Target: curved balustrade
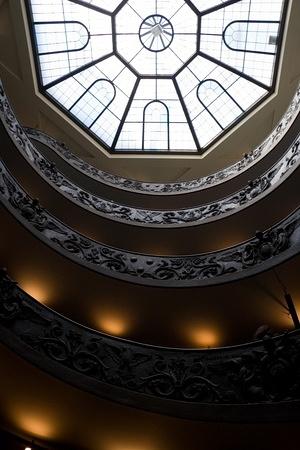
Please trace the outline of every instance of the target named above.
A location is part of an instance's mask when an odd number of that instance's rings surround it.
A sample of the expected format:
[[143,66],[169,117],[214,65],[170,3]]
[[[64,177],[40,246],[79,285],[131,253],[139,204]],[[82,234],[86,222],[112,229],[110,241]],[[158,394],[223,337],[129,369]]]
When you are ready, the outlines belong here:
[[300,332],[294,332],[240,346],[207,350],[174,349],[140,344],[108,336],[84,327],[63,317],[35,301],[18,287],[16,283],[10,280],[5,271],[0,272],[0,340],[23,357],[46,371],[78,387],[104,397],[133,406],[169,414],[193,418],[233,421],[266,421],[289,420],[300,417]]
[[300,86],[299,86],[289,107],[278,124],[262,144],[247,154],[239,161],[228,167],[209,175],[194,180],[171,183],[150,183],[129,179],[108,173],[96,168],[73,154],[65,144],[57,141],[51,137],[40,131],[29,128],[25,129],[28,136],[48,146],[73,167],[88,176],[100,182],[116,188],[134,192],[141,194],[160,195],[174,195],[187,193],[201,190],[212,187],[229,180],[239,175],[265,157],[283,137],[287,132],[299,114],[300,106]]
[[118,249],[99,243],[84,236],[65,225],[42,208],[37,200],[33,200],[19,185],[1,161],[0,166],[0,197],[4,205],[14,216],[21,223],[32,233],[55,250],[74,261],[102,274],[123,280],[145,285],[181,287],[208,285],[212,285],[243,278],[268,269],[297,254],[300,250],[300,208],[278,224],[264,232],[258,232],[254,238],[233,247],[215,252],[182,256],[154,256],[130,252]]
[[50,162],[40,153],[30,141],[15,117],[4,92],[0,86],[0,117],[6,129],[17,148],[39,174],[63,195],[76,204],[92,212],[109,219],[131,224],[150,227],[182,227],[198,225],[221,219],[243,209],[260,200],[277,187],[297,168],[300,162],[300,134],[280,159],[266,172],[238,191],[220,200],[194,207],[172,210],[159,210],[145,209],[127,206],[101,198],[79,187],[67,178]]

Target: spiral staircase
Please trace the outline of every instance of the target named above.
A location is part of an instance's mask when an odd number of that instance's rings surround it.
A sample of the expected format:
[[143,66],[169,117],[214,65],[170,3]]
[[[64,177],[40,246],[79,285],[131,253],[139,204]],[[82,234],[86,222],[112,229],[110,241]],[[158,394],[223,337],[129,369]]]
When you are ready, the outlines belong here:
[[161,154],[110,154],[41,94],[37,81],[27,13],[28,2],[21,0],[0,0],[0,192],[1,206],[0,266],[0,449],[136,450],[263,449],[298,450],[300,410],[300,289],[299,281],[300,251],[299,167],[300,163],[300,89],[299,32],[300,4],[297,0],[286,2],[286,17],[276,89],[269,98],[203,155]]

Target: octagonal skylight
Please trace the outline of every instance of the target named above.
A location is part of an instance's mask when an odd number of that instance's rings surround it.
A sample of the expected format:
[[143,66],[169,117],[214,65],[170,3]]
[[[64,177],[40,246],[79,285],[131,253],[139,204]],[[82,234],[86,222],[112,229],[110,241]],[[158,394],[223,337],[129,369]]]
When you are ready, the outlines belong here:
[[288,0],[48,0],[47,0],[28,0],[28,16],[30,21],[40,91],[111,152],[203,152],[237,123],[274,91],[285,16]]

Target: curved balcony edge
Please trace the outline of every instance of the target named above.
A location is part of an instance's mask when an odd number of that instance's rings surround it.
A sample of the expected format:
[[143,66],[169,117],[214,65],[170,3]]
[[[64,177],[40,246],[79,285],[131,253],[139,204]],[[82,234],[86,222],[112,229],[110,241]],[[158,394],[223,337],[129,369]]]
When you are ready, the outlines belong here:
[[269,229],[263,232],[257,232],[255,237],[238,245],[214,252],[179,256],[154,256],[126,251],[102,244],[86,237],[67,226],[43,209],[37,200],[31,198],[20,186],[8,171],[4,164],[0,161],[0,196],[3,204],[12,215],[35,236],[54,250],[71,260],[87,268],[104,275],[133,283],[152,286],[171,287],[190,287],[214,285],[229,282],[260,273],[277,265],[289,259],[300,252],[300,207],[286,218]]
[[240,160],[224,169],[200,178],[188,181],[169,183],[159,183],[145,182],[126,178],[103,171],[77,157],[64,143],[60,142],[40,131],[29,128],[24,128],[28,136],[48,146],[75,169],[93,179],[111,187],[141,194],[158,195],[177,195],[195,192],[216,186],[232,179],[239,175],[262,159],[269,153],[288,131],[300,112],[300,86],[298,86],[295,94],[285,114],[270,134],[260,145],[247,154]]
[[46,159],[31,142],[16,118],[5,94],[0,84],[0,118],[6,130],[17,149],[32,167],[41,175],[44,180],[66,198],[78,206],[83,208],[92,213],[111,220],[137,226],[156,228],[178,228],[192,226],[197,226],[225,218],[242,210],[256,203],[282,184],[298,167],[300,163],[300,133],[280,159],[266,172],[238,191],[219,200],[194,207],[174,210],[161,210],[145,209],[123,205],[113,201],[107,200],[91,193],[78,186],[59,172],[55,165]]
[[22,290],[7,275],[3,269],[0,273],[0,340],[13,351],[39,368],[79,388],[107,399],[131,406],[165,414],[194,419],[234,422],[269,421],[286,421],[300,418],[300,332],[296,331],[238,346],[215,349],[178,349],[151,346],[113,337],[87,328],[64,317],[40,304]]

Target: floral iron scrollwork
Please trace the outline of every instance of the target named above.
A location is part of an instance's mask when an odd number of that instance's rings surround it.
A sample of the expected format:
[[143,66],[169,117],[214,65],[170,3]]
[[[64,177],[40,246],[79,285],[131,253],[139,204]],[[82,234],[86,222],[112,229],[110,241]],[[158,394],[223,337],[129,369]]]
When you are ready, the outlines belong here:
[[150,183],[129,179],[111,174],[100,170],[79,158],[62,142],[60,142],[40,131],[30,128],[25,129],[27,134],[30,138],[40,142],[48,146],[72,166],[86,175],[100,182],[116,188],[130,191],[142,194],[159,195],[175,195],[198,191],[212,187],[229,180],[239,175],[259,161],[268,154],[287,132],[299,113],[300,107],[300,86],[299,86],[286,112],[274,129],[259,146],[249,152],[244,154],[243,158],[232,165],[214,173],[194,180],[171,183]]
[[[284,333],[276,337],[267,337],[260,341],[234,347],[205,350],[189,350],[150,346],[108,336],[84,327],[61,316],[35,301],[23,291],[2,271],[0,275],[0,338],[8,345],[13,347],[16,340],[19,351],[23,348],[27,359],[33,357],[40,367],[72,382],[82,388],[97,393],[102,392],[107,397],[121,399],[126,403],[141,405],[142,399],[147,399],[145,407],[149,406],[149,398],[165,402],[172,401],[171,406],[182,404],[183,409],[189,404],[194,405],[226,406],[274,404],[281,408],[283,404],[300,400],[300,332]],[[119,389],[127,394],[120,397],[114,389]],[[6,334],[1,333],[5,328]]]
[[130,252],[105,245],[83,236],[61,222],[40,206],[38,201],[32,199],[23,190],[9,173],[3,163],[0,161],[0,196],[4,205],[22,224],[43,241],[65,256],[100,273],[136,283],[163,286],[173,285],[171,287],[188,286],[211,285],[240,278],[272,267],[281,261],[297,254],[300,250],[300,208],[281,222],[265,232],[257,234],[254,238],[233,247],[211,253],[195,254],[183,256],[157,256]]
[[146,227],[180,227],[193,226],[221,219],[228,215],[233,214],[261,199],[285,180],[287,176],[291,175],[300,164],[300,134],[277,162],[268,170],[239,191],[213,202],[187,208],[171,210],[157,210],[138,208],[120,204],[93,194],[81,188],[63,175],[52,162],[48,161],[36,147],[30,141],[15,117],[6,97],[0,95],[0,102],[2,106],[0,110],[0,117],[9,135],[17,148],[38,173],[42,177],[69,200],[93,213],[113,220]]

